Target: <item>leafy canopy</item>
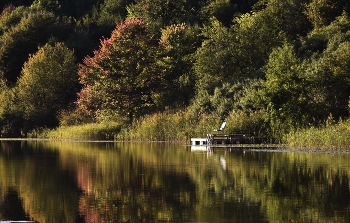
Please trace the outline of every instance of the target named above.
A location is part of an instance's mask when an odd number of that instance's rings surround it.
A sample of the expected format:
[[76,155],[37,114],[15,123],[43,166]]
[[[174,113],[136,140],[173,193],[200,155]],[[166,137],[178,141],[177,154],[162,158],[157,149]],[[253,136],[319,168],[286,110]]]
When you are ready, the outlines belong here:
[[118,25],[112,33],[111,38],[101,40],[101,45],[99,50],[94,50],[94,57],[86,57],[83,64],[81,64],[78,72],[83,89],[79,92],[79,98],[77,102],[79,109],[90,115],[95,116],[102,110],[106,110],[112,113],[116,112],[123,116],[127,116],[131,118],[135,115],[139,115],[148,110],[162,104],[162,91],[167,85],[165,78],[166,70],[161,67],[159,62],[159,58],[163,49],[161,45],[149,34],[145,22],[139,19],[127,19],[126,21]]
[[[22,14],[21,20],[17,23],[16,19],[14,19],[13,23],[0,38],[0,70],[4,71],[4,76],[8,82],[14,84],[19,76],[24,63],[28,58],[28,54],[32,54],[36,52],[38,47],[46,44],[50,39],[55,38],[59,40],[63,40],[67,38],[67,34],[72,28],[70,21],[65,19],[61,19],[51,12],[46,11],[41,8],[27,8],[24,10],[20,9],[12,11],[11,14]],[[17,15],[13,16],[17,19]]]
[[47,44],[38,50],[38,52],[30,56],[29,60],[24,65],[21,76],[18,81],[17,88],[18,100],[23,111],[23,115],[30,127],[53,126],[58,124],[57,116],[60,111],[64,109],[75,99],[78,81],[77,72],[78,67],[75,61],[75,57],[73,51],[69,49],[62,43],[57,43],[53,46]]

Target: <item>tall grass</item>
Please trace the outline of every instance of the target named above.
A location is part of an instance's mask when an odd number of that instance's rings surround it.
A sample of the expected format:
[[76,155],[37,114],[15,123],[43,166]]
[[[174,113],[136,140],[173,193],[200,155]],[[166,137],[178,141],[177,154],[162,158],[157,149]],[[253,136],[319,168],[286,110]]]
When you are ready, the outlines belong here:
[[[215,129],[219,128],[223,120],[218,115],[212,114],[206,114],[196,115],[186,111],[158,113],[146,116],[138,120],[126,129],[122,129],[117,138],[120,140],[139,140],[146,141],[144,140],[159,141],[187,141],[192,137],[206,137],[207,133],[212,133]],[[254,112],[249,114],[233,111],[226,119],[227,124],[223,133],[245,133],[260,136],[266,125],[264,124],[265,118],[264,113]]]
[[[188,142],[191,137],[205,137],[209,133],[213,133],[213,130],[219,128],[222,122],[221,118],[217,115],[213,114],[203,114],[199,115],[192,112],[183,110],[181,111],[168,111],[147,115],[136,120],[131,124],[126,125],[124,120],[117,122],[112,122],[94,123],[71,126],[62,126],[53,130],[44,130],[39,133],[35,132],[35,137],[61,139],[84,140],[108,140],[131,141],[169,141]],[[319,128],[313,127],[291,131],[283,135],[282,142],[287,144],[290,148],[305,149],[329,150],[332,149],[350,149],[350,120],[336,122],[330,117],[323,126]],[[250,134],[256,137],[265,138],[271,142],[271,132],[281,131],[277,129],[271,130],[268,115],[265,111],[256,111],[248,113],[237,111],[232,111],[225,120],[227,122],[226,127],[223,133],[237,134],[235,133]]]
[[[130,141],[167,141],[188,142],[191,137],[201,137],[205,138],[208,133],[213,133],[215,129],[219,128],[223,121],[218,115],[212,114],[196,114],[190,111],[179,110],[181,111],[172,111],[160,112],[153,114],[147,115],[136,120],[131,124],[125,125],[125,121],[115,122],[92,123],[88,124],[69,126],[62,126],[52,130],[43,131],[37,136],[44,138],[82,140],[107,140]],[[251,134],[260,137],[266,130],[266,121],[264,112],[254,112],[248,113],[232,111],[229,116],[225,119],[227,123],[223,133],[238,133]]]
[[293,131],[283,137],[285,141],[290,147],[300,149],[305,149],[328,150],[350,150],[350,120],[341,121],[341,119],[338,123],[330,122],[329,121],[323,126],[319,128],[314,127]]
[[158,113],[146,116],[136,121],[131,125],[124,129],[122,129],[117,138],[120,140],[129,140],[152,141],[185,141],[193,137],[205,137],[208,132],[212,131],[213,127],[221,124],[219,119],[213,115],[208,115],[194,116],[187,112],[183,111],[179,111],[174,113],[170,112]]
[[116,122],[112,122],[106,123],[92,123],[80,125],[72,126],[61,126],[56,129],[52,130],[45,130],[38,134],[38,137],[44,138],[59,139],[83,140],[114,140],[116,136],[120,131],[122,125]]
[[226,120],[228,124],[226,130],[227,132],[232,133],[243,133],[250,134],[257,137],[267,137],[269,130],[270,129],[266,111],[262,110],[258,111],[252,111],[248,113],[246,112],[241,111],[237,111],[233,110],[226,119]]

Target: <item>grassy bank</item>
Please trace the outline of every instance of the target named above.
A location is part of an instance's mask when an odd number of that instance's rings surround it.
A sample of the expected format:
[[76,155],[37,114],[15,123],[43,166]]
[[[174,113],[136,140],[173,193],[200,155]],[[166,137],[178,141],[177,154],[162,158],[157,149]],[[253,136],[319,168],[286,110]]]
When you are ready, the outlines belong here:
[[[187,111],[169,111],[165,112],[148,115],[136,120],[131,124],[127,125],[124,123],[115,122],[97,123],[86,124],[77,126],[62,126],[53,130],[45,130],[38,134],[38,137],[45,138],[61,139],[84,140],[107,140],[140,141],[171,141],[188,142],[191,137],[206,137],[206,134],[212,132],[220,126],[223,120],[219,116],[213,115],[196,115]],[[261,135],[266,132],[265,113],[259,112],[246,113],[233,111],[226,119],[227,123],[224,133],[245,133],[257,136]]]
[[[126,124],[122,122],[115,122],[93,123],[75,126],[62,126],[53,130],[45,130],[35,134],[37,137],[55,139],[86,140],[107,140],[130,141],[162,141],[189,142],[191,137],[206,137],[206,134],[212,132],[221,125],[222,121],[217,115],[195,115],[187,111],[169,111],[145,116],[136,120],[131,124]],[[313,127],[291,131],[282,135],[284,137],[279,139],[281,143],[286,143],[290,148],[304,150],[304,149],[323,150],[350,150],[350,120],[335,122],[330,119],[325,123],[323,127],[317,128]],[[250,134],[256,137],[268,138],[268,143],[271,143],[271,138],[275,137],[280,130],[276,129],[271,130],[266,113],[262,111],[248,113],[232,111],[226,119],[227,124],[223,133],[243,133]]]
[[284,140],[289,147],[299,149],[308,149],[328,151],[333,150],[343,151],[346,150],[350,150],[350,119],[345,121],[340,121],[336,123],[332,122],[327,122],[323,127],[317,128],[313,127],[305,129],[294,131],[289,133],[284,136]]
[[91,123],[82,125],[74,126],[62,126],[53,130],[44,130],[37,134],[39,138],[61,139],[80,140],[114,140],[115,136],[119,133],[122,126],[122,124],[115,122],[110,122],[108,123]]

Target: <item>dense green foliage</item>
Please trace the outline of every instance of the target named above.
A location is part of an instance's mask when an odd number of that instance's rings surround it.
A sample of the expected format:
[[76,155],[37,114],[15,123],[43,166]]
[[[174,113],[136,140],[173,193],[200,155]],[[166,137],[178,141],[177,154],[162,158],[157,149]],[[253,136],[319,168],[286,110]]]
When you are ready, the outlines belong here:
[[142,114],[142,110],[158,105],[162,97],[162,92],[167,84],[164,77],[166,73],[158,61],[162,53],[162,46],[157,43],[147,32],[146,25],[142,20],[136,19],[130,19],[119,25],[112,33],[111,38],[102,40],[100,50],[94,52],[94,57],[86,57],[78,72],[80,77],[80,81],[83,85],[83,89],[79,92],[79,98],[77,102],[78,108],[85,113],[98,117],[100,112],[115,113],[121,116],[128,116],[132,119],[136,115]]
[[[227,123],[231,131],[246,131],[250,133],[281,140],[284,134],[297,129],[322,125],[330,115],[336,120],[349,118],[350,74],[350,4],[347,0],[334,1],[328,0],[291,0],[209,1],[197,0],[193,1],[105,0],[74,1],[60,0],[18,0],[0,3],[3,10],[0,15],[0,118],[1,136],[18,136],[36,128],[93,123],[111,121],[135,127],[140,123],[147,126],[147,117],[171,116],[195,117],[196,122],[208,124],[200,131],[212,128],[223,119],[228,119],[234,115],[250,117],[246,129],[234,123]],[[48,46],[63,47],[63,43],[70,50],[56,50],[67,54],[69,64],[59,60],[49,62]],[[43,94],[32,94],[30,89],[42,89]],[[189,135],[183,134],[181,139],[186,139]],[[158,138],[172,139],[163,135]],[[205,121],[208,117],[215,120]],[[75,100],[75,106],[69,103]],[[188,132],[189,127],[181,131]]]
[[46,45],[38,50],[38,52],[30,57],[28,61],[24,64],[21,75],[17,82],[17,90],[16,88],[18,104],[23,113],[23,118],[29,123],[24,123],[28,126],[42,126],[53,127],[58,125],[58,112],[66,108],[75,98],[75,93],[78,85],[76,71],[77,73],[77,67],[73,51],[69,50],[63,43],[56,43],[54,46]]

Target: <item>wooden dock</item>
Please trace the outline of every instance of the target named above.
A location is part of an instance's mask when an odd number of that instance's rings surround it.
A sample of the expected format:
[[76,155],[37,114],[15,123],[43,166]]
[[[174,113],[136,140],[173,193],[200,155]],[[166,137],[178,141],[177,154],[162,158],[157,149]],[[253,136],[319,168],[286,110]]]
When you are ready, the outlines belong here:
[[207,134],[207,138],[191,138],[191,145],[193,146],[197,145],[202,146],[204,145],[209,146],[224,145],[243,144],[249,144],[254,143],[254,138],[252,137],[248,134]]

